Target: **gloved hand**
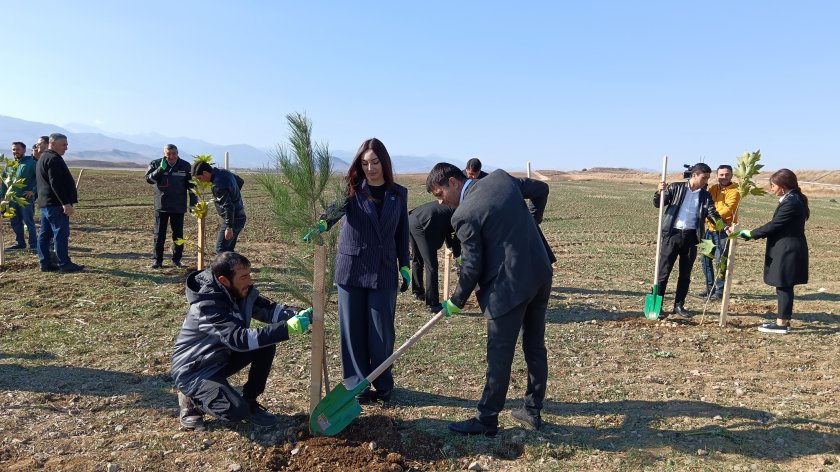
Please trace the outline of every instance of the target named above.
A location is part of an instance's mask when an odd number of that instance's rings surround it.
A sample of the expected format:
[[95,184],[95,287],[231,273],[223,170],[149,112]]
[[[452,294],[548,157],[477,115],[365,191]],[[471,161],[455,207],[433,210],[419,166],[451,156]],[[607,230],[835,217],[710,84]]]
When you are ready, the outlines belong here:
[[312,320],[312,308],[308,308],[300,312],[287,320],[286,323],[289,335],[296,334],[302,334],[307,330]]
[[752,237],[751,230],[740,230],[738,233],[738,237],[740,237],[746,240],[750,240],[754,239]]
[[168,163],[166,159],[164,158],[162,158],[160,164],[160,169],[165,171],[168,167]]
[[459,256],[455,258],[455,263],[456,267],[461,267],[463,263],[463,261],[462,256]]
[[309,242],[311,240],[313,233],[317,232],[319,234],[325,232],[328,228],[327,222],[322,219],[317,222],[315,227],[311,227],[308,231],[304,236],[303,239],[305,242]]
[[400,292],[405,292],[408,288],[411,281],[410,271],[408,266],[402,266],[399,270],[400,274],[403,279],[402,284],[400,288]]
[[459,314],[462,310],[455,305],[451,300],[452,299],[448,299],[441,305],[445,311],[445,316],[449,316],[453,314]]

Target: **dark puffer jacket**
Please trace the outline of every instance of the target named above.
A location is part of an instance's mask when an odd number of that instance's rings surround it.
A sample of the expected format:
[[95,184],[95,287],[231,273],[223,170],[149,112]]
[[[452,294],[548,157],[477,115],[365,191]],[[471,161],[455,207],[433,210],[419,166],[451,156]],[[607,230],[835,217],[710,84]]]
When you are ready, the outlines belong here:
[[224,223],[229,227],[233,226],[234,220],[245,218],[245,211],[240,191],[245,181],[240,177],[224,169],[213,168],[212,173],[212,191],[214,198],[214,202],[218,213],[222,218]]
[[[300,310],[283,304],[274,303],[260,296],[256,288],[252,287],[244,300],[235,300],[208,268],[202,271],[195,271],[187,276],[185,292],[190,306],[175,343],[172,356],[172,375],[179,390],[188,395],[194,395],[198,379],[205,379],[218,373],[228,365],[232,351],[242,352],[254,350],[288,340],[288,329],[285,322]],[[270,324],[260,328],[250,328],[252,318]]]

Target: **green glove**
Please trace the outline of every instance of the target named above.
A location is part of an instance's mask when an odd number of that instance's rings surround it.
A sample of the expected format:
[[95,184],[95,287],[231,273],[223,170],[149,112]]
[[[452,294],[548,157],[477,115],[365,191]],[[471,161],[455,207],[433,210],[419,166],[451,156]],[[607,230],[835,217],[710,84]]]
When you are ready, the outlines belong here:
[[453,314],[457,314],[461,312],[461,308],[459,308],[449,299],[442,304],[446,316],[449,316]]
[[317,222],[315,227],[311,227],[308,231],[304,236],[303,239],[305,242],[309,242],[312,238],[313,233],[317,232],[319,234],[325,232],[328,228],[327,222],[322,219]]
[[746,240],[752,240],[753,238],[751,232],[751,230],[740,230],[738,234],[738,236]]
[[165,171],[168,167],[168,163],[166,159],[164,158],[162,158],[160,164],[160,169]]
[[300,334],[305,333],[311,323],[312,308],[309,308],[300,312],[286,321],[286,325],[288,330],[289,335],[296,334]]
[[403,279],[402,284],[400,288],[400,292],[404,292],[407,290],[411,280],[410,271],[408,266],[402,266],[399,270],[400,274]]
[[462,256],[459,256],[455,258],[455,263],[457,267],[460,267],[463,263],[463,261]]

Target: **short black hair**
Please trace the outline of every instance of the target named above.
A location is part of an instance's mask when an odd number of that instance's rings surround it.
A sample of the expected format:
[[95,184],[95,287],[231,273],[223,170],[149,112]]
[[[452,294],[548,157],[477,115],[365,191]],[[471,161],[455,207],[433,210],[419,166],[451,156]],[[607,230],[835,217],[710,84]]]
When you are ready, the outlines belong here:
[[24,150],[25,151],[27,147],[25,143],[18,141],[14,141],[16,142],[12,142],[12,146],[18,145],[22,146],[22,147]]
[[202,174],[205,172],[212,172],[213,168],[208,162],[204,161],[195,161],[192,165],[191,172],[193,176]]
[[720,165],[717,169],[718,171],[722,169],[725,169],[731,172],[733,171],[733,170],[732,166],[724,164],[722,165]]
[[467,161],[466,165],[466,169],[476,172],[480,172],[482,167],[482,165],[481,161],[477,158],[472,158]]
[[217,255],[210,266],[213,276],[217,278],[221,276],[231,279],[237,269],[242,267],[249,268],[251,265],[250,261],[244,256],[238,253],[230,251],[226,251]]
[[711,173],[711,169],[707,164],[703,163],[698,163],[694,165],[690,168],[691,175],[692,174]]
[[428,193],[432,193],[435,187],[448,186],[449,177],[454,177],[459,181],[463,182],[467,179],[462,170],[453,164],[441,162],[435,165],[427,176],[426,185],[426,189]]

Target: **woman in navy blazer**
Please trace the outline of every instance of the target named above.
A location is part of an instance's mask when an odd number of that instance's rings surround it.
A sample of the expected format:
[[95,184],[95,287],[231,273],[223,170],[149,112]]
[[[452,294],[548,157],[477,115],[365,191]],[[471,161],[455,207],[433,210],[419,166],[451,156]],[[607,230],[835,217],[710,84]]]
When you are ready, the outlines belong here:
[[[346,176],[346,200],[333,206],[322,216],[321,229],[327,230],[344,216],[345,220],[341,230],[336,258],[335,281],[338,288],[338,297],[343,375],[346,388],[352,389],[393,353],[395,338],[395,311],[398,281],[402,277],[402,292],[410,283],[408,247],[409,239],[407,201],[407,189],[395,183],[390,156],[384,144],[375,137],[362,143],[355,156]],[[390,368],[373,382],[374,390],[367,389],[357,397],[362,404],[377,400],[389,402],[394,383]]]
[[777,321],[760,325],[759,331],[767,333],[782,334],[789,334],[794,298],[794,285],[808,283],[808,247],[804,229],[806,221],[810,215],[807,197],[801,193],[796,175],[788,169],[781,169],[770,176],[770,192],[780,197],[778,206],[770,222],[751,231],[747,230],[740,231],[739,235],[746,239],[756,239],[767,238],[764,268],[764,283],[776,287],[778,304]]

